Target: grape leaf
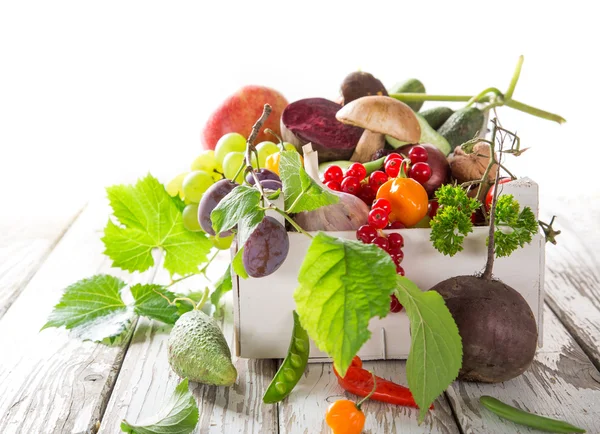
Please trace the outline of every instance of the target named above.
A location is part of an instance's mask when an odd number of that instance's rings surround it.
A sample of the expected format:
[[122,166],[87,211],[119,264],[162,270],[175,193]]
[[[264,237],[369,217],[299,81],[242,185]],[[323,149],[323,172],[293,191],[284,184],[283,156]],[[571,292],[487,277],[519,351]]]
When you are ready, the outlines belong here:
[[155,248],[162,248],[166,254],[164,266],[171,274],[185,275],[198,272],[198,266],[205,262],[212,245],[204,233],[187,231],[183,225],[181,211],[156,178],[149,175],[132,185],[118,185],[107,188],[108,197],[115,217],[120,224],[119,226],[109,219],[102,239],[106,248],[104,253],[113,260],[113,265],[128,271],[145,271],[155,263],[151,252]]
[[313,180],[303,168],[299,153],[295,151],[282,151],[281,155],[279,169],[283,187],[285,207],[287,213],[296,213],[315,210],[323,206],[334,204],[338,202],[339,198]]
[[160,410],[152,417],[147,420],[132,424],[123,419],[121,425],[121,430],[126,433],[137,434],[188,434],[192,432],[198,423],[199,417],[199,411],[195,400],[188,388],[188,379],[186,378],[176,387],[173,394]]
[[299,286],[294,293],[297,309],[302,325],[321,350],[325,351],[333,358],[336,370],[343,376],[360,347],[369,339],[371,334],[368,328],[369,320],[375,316],[384,317],[389,312],[390,295],[396,286],[396,274],[395,267],[389,255],[378,247],[351,240],[335,238],[320,232],[313,239],[301,267],[298,278]]
[[143,316],[169,324],[174,324],[180,316],[180,309],[175,305],[170,305],[167,300],[160,295],[160,294],[172,301],[178,296],[167,290],[162,285],[150,284],[136,284],[131,287],[130,290],[135,301],[134,306],[134,310],[138,315]]
[[215,289],[211,295],[210,298],[211,303],[216,307],[218,306],[221,298],[224,294],[232,290],[232,286],[231,265],[229,265],[224,273],[215,285]]
[[107,275],[95,275],[95,276],[81,280],[67,287],[60,301],[54,308],[47,322],[41,329],[65,326],[66,329],[71,329],[76,336],[84,340],[101,341],[105,339],[115,339],[122,336],[127,330],[133,316],[131,310],[127,308],[121,297],[121,291],[125,286],[125,282],[117,278]]
[[410,321],[411,337],[410,353],[406,365],[407,378],[409,387],[420,409],[419,422],[422,422],[432,402],[455,380],[462,365],[462,342],[456,324],[443,299],[440,294],[434,291],[423,292],[411,281],[405,277],[398,276],[395,295],[404,307]]

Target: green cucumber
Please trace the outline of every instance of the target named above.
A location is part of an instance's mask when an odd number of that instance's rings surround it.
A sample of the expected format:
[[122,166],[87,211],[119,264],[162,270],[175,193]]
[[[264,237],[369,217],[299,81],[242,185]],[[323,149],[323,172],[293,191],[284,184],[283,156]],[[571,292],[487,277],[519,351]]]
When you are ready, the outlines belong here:
[[475,137],[484,127],[484,121],[485,117],[483,112],[479,109],[475,107],[467,107],[457,111],[449,117],[443,125],[438,129],[438,133],[441,135],[450,143],[452,150]]
[[[415,113],[421,128],[421,134],[419,143],[428,143],[435,146],[446,155],[450,153],[452,148],[446,139],[432,128],[425,119],[419,113]],[[390,136],[386,136],[386,140],[392,147],[396,149],[410,143],[399,141]]]
[[432,128],[436,130],[439,129],[454,112],[455,111],[448,107],[437,107],[429,109],[419,113],[422,115]]
[[[398,83],[388,90],[389,94],[396,93],[426,93],[425,87],[422,82],[417,79],[412,78],[400,83]],[[415,112],[419,111],[423,104],[423,102],[407,102],[406,104]]]

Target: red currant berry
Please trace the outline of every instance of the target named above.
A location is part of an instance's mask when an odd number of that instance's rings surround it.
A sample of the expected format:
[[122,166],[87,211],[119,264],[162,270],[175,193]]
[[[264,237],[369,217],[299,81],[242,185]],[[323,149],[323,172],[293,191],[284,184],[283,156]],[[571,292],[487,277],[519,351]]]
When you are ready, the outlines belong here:
[[388,215],[384,209],[378,208],[373,208],[368,215],[368,221],[370,225],[378,229],[382,229],[386,227],[388,223]]
[[340,182],[336,181],[327,181],[325,184],[326,186],[332,190],[337,191],[341,191],[341,187]]
[[401,249],[404,245],[404,240],[402,235],[398,233],[391,233],[389,234],[388,235],[388,239],[390,246]]
[[365,204],[370,205],[376,197],[376,190],[372,188],[369,184],[362,184],[359,191],[358,196]]
[[439,207],[439,203],[436,198],[435,200],[431,201],[428,206],[428,213],[429,217],[433,219],[436,215],[438,211]]
[[379,236],[378,236],[373,240],[372,244],[376,245],[385,251],[389,248],[389,244],[387,238]]
[[395,222],[391,222],[388,226],[387,229],[405,229],[406,227],[404,224],[399,221],[393,221]]
[[369,244],[378,236],[377,229],[369,225],[363,225],[359,227],[356,233],[357,239],[361,241],[366,244]]
[[402,250],[397,250],[396,252],[390,255],[392,259],[396,265],[400,265],[404,257]]
[[398,275],[405,276],[405,274],[404,270],[400,265],[396,265],[396,271]]
[[385,164],[385,171],[388,176],[394,178],[398,177],[402,160],[396,159],[392,159]]
[[422,146],[418,145],[411,148],[408,154],[408,156],[413,164],[420,162],[426,162],[428,159],[428,154],[427,150]]
[[[390,243],[390,246],[388,250],[388,252],[390,255],[391,256],[395,254],[396,254],[401,251],[401,249],[397,247],[393,247]],[[389,240],[388,238],[388,242],[389,244]]]
[[373,189],[378,190],[380,186],[384,184],[388,179],[388,175],[385,173],[381,171],[375,171],[370,175],[369,179],[369,183]]
[[354,163],[352,164],[351,164],[348,170],[348,172],[352,172],[358,179],[362,181],[366,176],[367,174],[366,168],[360,163]]
[[391,205],[389,201],[383,198],[381,198],[374,201],[372,207],[373,209],[378,208],[385,210],[388,215],[391,211]]
[[390,311],[394,313],[396,313],[400,312],[403,308],[403,307],[398,300],[395,295],[391,295]]
[[388,155],[387,155],[385,159],[384,160],[384,165],[388,163],[391,160],[396,159],[403,160],[403,156],[397,153],[392,153]]
[[342,168],[336,165],[333,165],[328,167],[324,173],[324,180],[327,181],[335,181],[339,183],[342,181],[343,177],[343,173]]
[[419,162],[412,165],[409,171],[409,177],[414,179],[421,184],[426,183],[431,177],[431,170],[430,166],[426,163],[422,162]]
[[360,184],[359,180],[355,177],[351,176],[347,176],[342,180],[341,185],[341,187],[343,192],[355,195],[357,195],[358,192],[360,188]]

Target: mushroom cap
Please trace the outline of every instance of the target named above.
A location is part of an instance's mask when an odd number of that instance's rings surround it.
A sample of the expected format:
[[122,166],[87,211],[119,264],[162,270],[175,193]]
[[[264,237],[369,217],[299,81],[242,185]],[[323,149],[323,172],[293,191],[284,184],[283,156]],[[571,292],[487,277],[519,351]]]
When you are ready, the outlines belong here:
[[336,114],[336,118],[342,123],[357,126],[373,132],[391,136],[400,141],[411,143],[418,143],[420,139],[421,131],[419,123],[411,108],[404,103],[391,97],[383,96],[367,96],[357,99],[343,106]]

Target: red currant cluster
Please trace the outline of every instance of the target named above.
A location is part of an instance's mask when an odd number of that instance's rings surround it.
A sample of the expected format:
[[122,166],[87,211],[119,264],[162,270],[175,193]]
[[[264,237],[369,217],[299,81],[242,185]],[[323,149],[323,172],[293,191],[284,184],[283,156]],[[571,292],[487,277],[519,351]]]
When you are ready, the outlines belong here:
[[421,146],[415,146],[409,151],[407,160],[399,153],[389,154],[384,161],[383,170],[377,170],[367,177],[367,171],[362,163],[353,163],[344,174],[342,169],[336,165],[329,166],[324,173],[324,182],[327,187],[335,191],[340,191],[357,196],[370,206],[375,199],[379,187],[392,178],[398,177],[402,173],[422,184],[426,183],[431,178],[431,167],[427,164],[428,156],[427,150]]
[[[402,249],[404,245],[404,240],[401,234],[397,233],[392,233],[387,235],[380,230],[384,228],[388,225],[388,217],[391,210],[391,204],[385,199],[379,199],[374,202],[368,218],[368,224],[362,226],[356,231],[357,239],[366,244],[373,244],[381,248],[389,254],[396,266],[396,270],[397,274],[404,276],[404,270],[400,264],[404,257]],[[402,306],[393,294],[391,297],[390,311],[395,312],[401,312]]]
[[370,180],[371,177],[367,178],[367,172],[364,166],[360,163],[353,163],[344,174],[341,168],[335,165],[328,167],[324,174],[325,185],[329,188],[335,191],[340,191],[357,196],[363,200],[366,204],[370,205],[376,197],[378,186],[371,183]]

